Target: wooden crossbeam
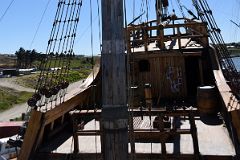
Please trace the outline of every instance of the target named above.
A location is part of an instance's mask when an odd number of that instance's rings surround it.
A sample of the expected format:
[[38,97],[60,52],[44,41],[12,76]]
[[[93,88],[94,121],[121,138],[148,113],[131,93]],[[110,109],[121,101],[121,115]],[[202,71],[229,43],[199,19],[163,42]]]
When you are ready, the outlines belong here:
[[[159,130],[141,129],[137,129],[133,131],[135,142],[146,142],[146,141],[150,143],[151,142],[161,143],[165,143],[170,139],[168,138],[174,137],[178,135],[185,134],[191,134],[191,130],[189,129],[180,129],[174,130],[166,129],[165,131],[161,132]],[[83,131],[78,131],[77,130],[76,135],[81,136],[100,136],[102,135],[102,131],[98,130],[81,130]],[[128,131],[129,135],[131,131]],[[130,138],[129,141],[130,143]]]
[[[49,159],[54,160],[58,160],[70,158],[73,159],[90,160],[103,159],[103,155],[100,153],[85,153],[73,154],[55,153],[38,153],[35,158],[35,160]],[[179,154],[181,155],[173,154],[167,154],[163,156],[162,154],[148,153],[136,153],[135,156],[135,160],[144,160],[146,159],[157,160],[165,158],[169,159],[186,160],[192,160],[196,158],[197,157],[193,154]],[[200,157],[201,159],[212,160],[232,160],[234,157],[230,155],[201,155]],[[130,158],[130,155],[129,156]]]
[[[164,109],[157,108],[153,108],[151,111],[147,110],[142,110],[142,111],[138,109],[134,109],[128,112],[133,112],[133,116],[135,117],[142,116],[156,116],[160,114],[163,114],[167,116],[188,116],[190,111],[194,116],[199,115],[197,109],[189,110],[180,110],[168,111]],[[70,116],[71,115],[82,117],[86,117],[99,118],[101,115],[101,110],[77,110],[79,111],[74,111],[70,112]]]
[[37,145],[37,138],[39,138],[39,130],[40,130],[42,125],[41,120],[43,115],[42,113],[38,111],[32,110],[31,116],[29,121],[28,128],[25,134],[23,143],[21,148],[20,153],[18,157],[19,160],[25,160],[30,158],[31,154],[35,152]]
[[46,125],[54,121],[55,120],[79,105],[80,105],[85,102],[83,101],[90,95],[91,89],[91,87],[88,88],[75,96],[61,104],[57,106],[53,109],[49,111],[44,114],[44,120],[45,124],[43,125]]
[[[174,135],[175,134],[179,135],[180,134],[191,134],[191,133],[190,129],[179,129],[175,130],[165,129],[165,131],[161,132],[160,131],[156,129],[152,130],[148,129],[135,129],[134,132],[134,136],[139,136],[141,137],[143,135],[151,134],[151,135],[148,136],[152,136],[152,134],[156,134],[157,135],[161,135],[166,133]],[[79,136],[92,136],[101,135],[102,132],[99,130],[80,130],[82,131],[78,131],[75,133]]]

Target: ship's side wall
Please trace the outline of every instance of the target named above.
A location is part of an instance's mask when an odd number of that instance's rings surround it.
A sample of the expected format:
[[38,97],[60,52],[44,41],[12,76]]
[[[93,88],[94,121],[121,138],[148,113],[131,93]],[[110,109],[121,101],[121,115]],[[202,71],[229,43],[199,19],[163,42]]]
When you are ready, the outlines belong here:
[[227,120],[226,124],[229,125],[229,128],[231,136],[237,152],[239,153],[240,135],[240,105],[239,100],[232,92],[230,87],[227,82],[227,81],[224,76],[219,63],[216,51],[213,47],[210,51],[211,61],[213,65],[213,71],[215,82],[221,97],[222,104],[223,109],[222,109],[225,113],[223,114],[227,116]]

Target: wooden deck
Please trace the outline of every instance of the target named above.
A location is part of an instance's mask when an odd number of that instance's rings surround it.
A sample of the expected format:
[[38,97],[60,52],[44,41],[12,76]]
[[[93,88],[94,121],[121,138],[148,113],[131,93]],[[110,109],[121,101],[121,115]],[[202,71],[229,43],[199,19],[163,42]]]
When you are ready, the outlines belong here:
[[[235,155],[235,151],[227,130],[225,126],[220,119],[216,118],[202,117],[195,117],[195,121],[197,128],[199,146],[200,154],[203,155],[210,155],[231,156]],[[193,144],[192,140],[191,135],[185,135],[181,135],[174,140],[169,141],[166,146],[167,154],[193,154]],[[79,153],[100,153],[101,149],[100,136],[96,136],[79,136]],[[152,153],[157,154],[161,153],[161,143],[136,143],[135,145],[136,153],[144,153],[148,154]],[[45,152],[62,153],[66,154],[73,153],[73,138],[72,136],[63,143],[58,147],[54,149],[49,146],[41,150],[41,152]],[[149,117],[145,116],[142,121],[140,117],[135,118],[135,128],[151,128],[150,123]],[[86,125],[84,129],[85,131],[90,130],[99,130],[99,122],[92,120]],[[185,129],[190,128],[189,121],[182,117],[179,121],[180,129]],[[131,149],[129,143],[129,154]]]

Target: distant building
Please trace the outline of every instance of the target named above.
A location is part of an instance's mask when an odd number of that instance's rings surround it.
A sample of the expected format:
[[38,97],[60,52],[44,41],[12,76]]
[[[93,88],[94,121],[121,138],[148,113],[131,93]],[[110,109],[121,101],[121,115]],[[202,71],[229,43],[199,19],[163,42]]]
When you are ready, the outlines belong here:
[[3,69],[2,71],[2,75],[5,76],[9,75],[10,76],[18,76],[19,74],[18,70],[16,69]]
[[235,48],[235,46],[231,45],[233,46],[227,46],[227,48]]
[[36,68],[31,68],[27,69],[18,69],[19,74],[27,75],[33,73],[31,72],[36,72]]
[[56,67],[54,68],[50,68],[50,71],[54,71],[61,70],[61,67]]

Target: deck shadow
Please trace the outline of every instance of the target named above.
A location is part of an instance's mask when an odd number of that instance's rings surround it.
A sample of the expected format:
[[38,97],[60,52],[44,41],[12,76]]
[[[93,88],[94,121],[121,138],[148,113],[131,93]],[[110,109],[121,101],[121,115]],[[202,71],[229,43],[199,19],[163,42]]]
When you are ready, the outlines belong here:
[[223,124],[223,120],[216,114],[211,114],[207,115],[201,114],[200,117],[200,119],[204,124],[209,125],[219,125]]

